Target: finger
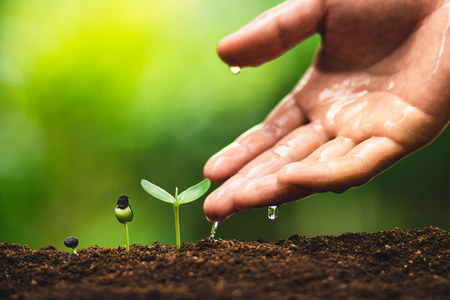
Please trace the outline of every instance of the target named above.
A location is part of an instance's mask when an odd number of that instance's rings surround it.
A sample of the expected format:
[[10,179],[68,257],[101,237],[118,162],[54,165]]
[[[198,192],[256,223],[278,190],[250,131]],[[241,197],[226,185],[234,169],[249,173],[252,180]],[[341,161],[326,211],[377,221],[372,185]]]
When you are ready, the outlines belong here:
[[296,161],[303,160],[328,140],[328,136],[325,133],[322,127],[314,123],[310,123],[294,130],[280,140],[277,144],[254,159],[238,172],[245,174],[250,179],[256,179],[270,174],[274,174],[287,164]]
[[233,200],[234,194],[240,184],[249,180],[242,174],[238,174],[226,182],[207,196],[204,202],[203,207],[204,212],[207,219],[211,222],[217,221],[221,222],[229,217],[234,213],[238,211],[235,206]]
[[[264,206],[269,203],[271,198],[275,201],[292,201],[310,194],[310,192],[301,191],[294,188],[286,189],[278,187],[276,183],[276,177],[270,175],[274,174],[289,162],[300,160],[305,158],[327,140],[322,128],[316,124],[312,123],[300,127],[293,131],[285,137],[272,149],[268,150],[249,163],[237,174],[231,178],[207,197],[204,203],[204,210],[205,214],[209,220],[220,221],[225,219],[235,212],[241,210],[255,208]],[[257,188],[264,187],[264,192],[255,194],[246,193]]]
[[318,31],[319,24],[324,14],[324,0],[292,0],[283,3],[264,13],[242,28],[220,41],[217,48],[218,54],[225,62],[231,66],[256,66],[273,59],[279,56],[300,42]]
[[287,202],[301,199],[313,194],[313,192],[293,187],[286,188],[277,186],[277,175],[273,174],[254,180],[250,180],[242,174],[238,174],[218,189],[212,192],[206,199],[203,206],[205,215],[210,222],[216,221],[221,222],[237,212],[272,205],[280,205]]
[[[278,184],[277,175],[273,173],[263,177],[250,180],[241,184],[234,196],[234,202],[237,210],[247,210],[272,205],[280,205],[284,203],[301,199],[315,193],[309,190],[298,188],[292,185],[288,186],[282,186]],[[316,150],[305,159],[305,161],[319,162],[342,156],[346,154],[355,147],[355,143],[351,139],[343,137],[338,137],[318,147],[311,148]],[[292,160],[302,160],[310,151],[296,157],[292,157]],[[311,138],[304,134],[304,139],[311,142]],[[319,140],[315,143],[323,142]]]
[[277,173],[277,177],[279,185],[290,185],[319,192],[334,191],[342,191],[352,187],[358,186],[367,182],[376,175],[390,166],[404,156],[406,152],[401,145],[385,137],[372,137],[358,145],[344,156],[339,157],[323,161],[315,161],[307,160],[287,165]]
[[271,174],[260,178],[250,180],[241,185],[234,195],[234,205],[237,211],[247,210],[269,206],[274,205],[279,206],[287,202],[298,200],[307,197],[315,192],[291,186],[289,187],[284,186],[279,186],[277,180],[277,174]]
[[346,154],[354,148],[356,144],[352,139],[340,136],[324,144],[315,151],[304,160],[306,161],[319,162],[323,162],[328,160],[342,156]]
[[272,112],[261,125],[257,126],[243,134],[234,142],[212,157],[206,164],[204,168],[204,173],[205,177],[216,183],[221,182],[235,173],[256,156],[273,146],[277,141],[291,131],[305,122],[305,117],[289,94]]

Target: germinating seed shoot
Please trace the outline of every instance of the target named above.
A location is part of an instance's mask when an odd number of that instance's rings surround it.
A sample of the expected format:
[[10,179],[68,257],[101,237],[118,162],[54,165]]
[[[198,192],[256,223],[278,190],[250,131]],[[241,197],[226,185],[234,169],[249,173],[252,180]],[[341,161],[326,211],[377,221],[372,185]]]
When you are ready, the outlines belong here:
[[117,202],[115,210],[115,214],[119,222],[124,224],[125,228],[126,250],[128,253],[129,251],[129,236],[127,223],[131,221],[133,218],[133,212],[129,203],[129,197],[125,195],[121,195],[123,196],[120,196]]
[[65,246],[73,249],[73,254],[78,255],[77,250],[76,252],[76,248],[78,245],[78,238],[74,236],[69,236],[71,237],[67,237],[64,241]]
[[219,222],[215,221],[217,222],[213,222],[210,235],[210,238],[214,239],[215,237],[216,232],[219,224]]

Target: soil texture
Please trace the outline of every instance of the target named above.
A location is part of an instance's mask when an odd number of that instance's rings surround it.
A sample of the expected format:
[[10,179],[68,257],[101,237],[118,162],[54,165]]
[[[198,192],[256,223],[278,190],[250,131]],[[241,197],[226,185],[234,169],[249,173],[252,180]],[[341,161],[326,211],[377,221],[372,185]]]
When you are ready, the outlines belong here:
[[92,247],[78,250],[78,256],[59,250],[51,245],[36,251],[19,244],[0,243],[0,299],[7,299],[273,299],[450,299],[450,230],[429,227],[422,230],[395,229],[372,233],[349,233],[336,236],[320,236],[308,238],[300,235],[294,235],[287,239],[273,243],[264,241],[250,242],[231,240],[213,240],[209,238],[193,243],[184,243],[178,252],[173,245],[165,245],[155,242],[152,246],[132,245],[128,254],[124,247],[112,248]]

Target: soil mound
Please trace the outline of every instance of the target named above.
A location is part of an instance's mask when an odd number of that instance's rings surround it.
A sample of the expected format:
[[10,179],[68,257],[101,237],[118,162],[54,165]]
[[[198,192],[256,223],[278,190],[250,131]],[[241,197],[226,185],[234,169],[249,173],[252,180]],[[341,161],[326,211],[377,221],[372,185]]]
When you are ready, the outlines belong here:
[[163,245],[156,242],[151,246],[133,245],[127,254],[124,247],[112,248],[93,247],[78,250],[79,256],[58,250],[53,245],[35,251],[23,245],[0,243],[0,298],[7,299],[273,299],[450,299],[450,230],[429,227],[422,230],[410,230],[396,229],[373,233],[349,233],[338,236],[320,236],[309,238],[298,235],[273,243],[263,241],[247,242],[232,240],[215,241],[208,238],[194,243],[184,243],[178,252],[174,246]]

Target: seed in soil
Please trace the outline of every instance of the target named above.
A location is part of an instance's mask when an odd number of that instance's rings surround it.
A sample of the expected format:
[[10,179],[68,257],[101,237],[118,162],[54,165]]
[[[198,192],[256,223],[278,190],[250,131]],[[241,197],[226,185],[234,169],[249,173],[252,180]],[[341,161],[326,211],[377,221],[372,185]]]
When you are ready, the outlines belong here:
[[278,207],[276,206],[268,206],[268,218],[271,220],[275,220],[277,218],[278,214]]
[[65,246],[73,249],[73,254],[78,255],[77,250],[76,252],[76,248],[78,245],[78,238],[74,236],[69,236],[71,237],[67,237],[64,241]]
[[124,224],[125,228],[126,247],[126,251],[129,252],[129,236],[127,223],[131,221],[133,218],[133,212],[130,205],[129,204],[129,197],[125,195],[123,195],[119,197],[115,210],[115,214],[119,222]]
[[233,73],[235,75],[239,74],[242,70],[242,68],[238,66],[231,66],[230,69],[231,73]]

